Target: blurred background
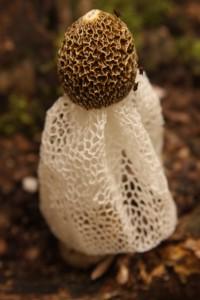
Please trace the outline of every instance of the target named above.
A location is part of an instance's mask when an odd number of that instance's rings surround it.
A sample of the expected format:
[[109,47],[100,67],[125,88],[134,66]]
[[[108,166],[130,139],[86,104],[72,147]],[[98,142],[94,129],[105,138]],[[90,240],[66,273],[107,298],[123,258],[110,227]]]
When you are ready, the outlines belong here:
[[44,112],[62,92],[58,83],[56,71],[56,53],[64,32],[68,25],[77,18],[92,8],[99,8],[111,12],[115,9],[120,13],[122,19],[127,23],[135,38],[140,61],[151,78],[158,84],[176,84],[184,86],[197,86],[200,76],[200,1],[182,0],[178,1],[168,0],[105,0],[100,1],[90,0],[34,0],[30,1],[20,0],[7,1],[0,0],[0,34],[1,38],[0,57],[1,68],[0,73],[0,89],[1,103],[0,134],[9,135],[19,131],[30,135],[40,130],[44,119]]
[[[195,0],[79,0],[0,0],[0,209],[0,299],[80,299],[94,299],[94,294],[98,293],[98,299],[134,299],[152,299],[200,299],[200,208],[199,204],[200,192],[200,64],[200,0]],[[74,270],[66,269],[57,250],[57,245],[41,216],[38,207],[38,190],[37,173],[38,157],[41,133],[44,123],[46,111],[63,92],[58,81],[56,66],[56,54],[65,30],[72,22],[92,8],[98,8],[113,13],[114,10],[120,13],[121,19],[127,23],[135,38],[140,65],[145,69],[162,101],[163,112],[166,124],[165,129],[164,163],[171,190],[177,204],[180,222],[175,234],[167,244],[135,259],[133,281],[126,293],[118,289],[112,279],[112,274],[102,281],[91,285],[87,275]],[[110,298],[103,298],[103,290],[110,291]],[[117,295],[112,296],[113,290],[117,291]],[[10,298],[13,294],[20,298]]]

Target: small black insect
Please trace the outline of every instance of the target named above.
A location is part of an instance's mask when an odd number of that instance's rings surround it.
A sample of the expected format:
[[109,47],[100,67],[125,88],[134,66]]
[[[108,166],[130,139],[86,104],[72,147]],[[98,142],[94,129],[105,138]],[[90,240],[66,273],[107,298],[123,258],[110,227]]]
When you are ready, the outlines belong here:
[[139,74],[142,75],[143,75],[144,71],[143,67],[140,66],[139,69]]
[[140,83],[136,82],[135,82],[133,87],[133,91],[137,91],[138,87],[138,84]]
[[119,18],[120,16],[121,18],[121,14],[115,9],[113,9],[114,14]]

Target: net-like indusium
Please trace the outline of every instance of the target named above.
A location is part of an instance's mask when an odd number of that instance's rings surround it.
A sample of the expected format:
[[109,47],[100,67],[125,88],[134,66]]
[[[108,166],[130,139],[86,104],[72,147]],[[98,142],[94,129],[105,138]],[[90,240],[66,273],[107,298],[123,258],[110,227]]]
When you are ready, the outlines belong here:
[[39,169],[41,204],[41,209],[49,225],[56,236],[68,247],[89,255],[99,255],[132,252],[142,252],[153,248],[173,232],[176,222],[176,209],[170,193],[160,160],[160,154],[162,146],[162,118],[159,101],[145,75],[137,74],[139,84],[137,92],[131,91],[125,99],[106,108],[87,110],[71,102],[68,96],[60,97],[48,112],[42,139],[41,155]]

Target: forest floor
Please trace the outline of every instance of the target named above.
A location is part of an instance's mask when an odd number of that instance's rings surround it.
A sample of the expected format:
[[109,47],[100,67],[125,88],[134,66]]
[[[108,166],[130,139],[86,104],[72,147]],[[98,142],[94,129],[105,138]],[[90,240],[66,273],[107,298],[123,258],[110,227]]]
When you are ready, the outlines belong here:
[[183,299],[188,300],[200,299],[200,205],[199,201],[200,189],[199,179],[200,175],[200,126],[200,107],[199,103],[200,91],[193,91],[166,87],[166,96],[162,102],[166,122],[165,131],[164,162],[171,190],[178,207],[179,217],[179,224],[174,235],[160,246],[148,253],[135,255],[132,260],[131,270],[131,277],[126,287],[120,288],[115,281],[115,268],[113,267],[105,277],[95,282],[90,281],[89,272],[81,272],[68,267],[62,260],[57,249],[57,243],[45,223],[39,211],[38,205],[39,201],[37,193],[24,189],[23,179],[30,176],[36,179],[38,161],[39,141],[32,142],[20,134],[16,134],[12,139],[0,138],[0,157],[1,161],[0,170],[0,183],[1,187],[0,206],[0,299],[4,300],[19,299],[47,299],[51,300],[68,299],[77,299],[81,300],[92,299],[147,299],[152,300]]
[[[169,65],[167,70],[169,77],[167,77],[166,70],[153,72],[152,77],[155,84],[162,87],[165,95],[162,100],[162,104],[165,121],[164,165],[170,188],[177,205],[179,218],[177,229],[173,236],[158,247],[146,253],[133,256],[130,267],[131,271],[130,279],[126,286],[120,287],[115,280],[116,270],[114,265],[104,277],[94,282],[89,279],[90,271],[85,272],[76,270],[67,266],[62,259],[58,250],[57,241],[50,232],[39,210],[39,197],[36,185],[32,191],[26,186],[27,178],[31,180],[33,187],[37,182],[37,171],[39,155],[40,137],[40,131],[30,138],[21,131],[15,132],[9,137],[5,135],[0,137],[0,293],[0,300],[142,300],[200,300],[200,156],[200,90],[198,86],[191,83],[188,73],[179,66]],[[4,73],[4,77],[0,77],[0,96],[5,100],[10,89],[22,88],[28,85],[24,81],[24,74],[29,73],[29,86],[26,92],[32,94],[34,77],[29,69],[23,70],[20,65],[15,76],[8,80],[8,73]],[[48,53],[50,37],[37,26],[30,29],[46,37],[46,44],[38,44],[41,50],[40,56],[41,60]],[[55,77],[55,71],[53,68],[54,77],[38,74],[41,85],[51,85]],[[1,57],[6,65],[7,54],[0,53]],[[30,18],[34,25],[34,16],[25,14],[25,18]],[[12,10],[10,14],[15,14],[16,10]],[[8,49],[12,44],[6,43]],[[10,74],[14,74],[11,68]],[[12,59],[9,64],[13,64]],[[15,82],[16,86],[11,84]]]

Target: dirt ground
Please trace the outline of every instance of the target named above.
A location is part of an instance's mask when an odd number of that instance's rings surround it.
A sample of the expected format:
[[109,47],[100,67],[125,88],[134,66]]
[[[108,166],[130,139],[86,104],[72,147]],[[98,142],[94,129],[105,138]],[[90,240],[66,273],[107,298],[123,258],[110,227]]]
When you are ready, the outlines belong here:
[[167,96],[163,100],[163,106],[166,123],[164,155],[165,166],[171,190],[178,207],[179,215],[179,224],[176,232],[170,239],[154,250],[147,253],[134,256],[131,265],[132,275],[127,287],[119,288],[114,279],[115,269],[113,268],[108,275],[96,282],[90,282],[89,273],[74,270],[66,266],[59,255],[56,241],[49,231],[38,209],[38,194],[26,192],[21,185],[24,177],[31,176],[36,177],[37,172],[39,141],[40,137],[34,142],[29,140],[19,133],[11,139],[5,138],[0,139],[1,159],[0,173],[1,193],[0,204],[1,208],[0,215],[0,255],[1,259],[0,270],[0,299],[111,299],[177,299],[200,299],[200,208],[199,201],[200,187],[199,183],[200,173],[200,161],[199,157],[200,141],[200,129],[198,125],[200,121],[199,91],[182,90],[166,87]]
[[[41,130],[37,130],[31,137],[24,132],[19,130],[11,135],[1,135],[0,140],[0,300],[146,300],[200,300],[200,153],[200,89],[198,85],[198,77],[192,78],[178,63],[177,66],[167,65],[165,69],[155,71],[151,73],[155,85],[161,86],[164,92],[162,103],[165,125],[164,164],[170,187],[178,208],[179,222],[176,231],[172,237],[153,250],[146,253],[133,256],[131,264],[131,277],[126,286],[120,287],[115,280],[116,269],[114,265],[106,276],[95,282],[91,282],[89,276],[90,272],[79,271],[69,267],[64,263],[59,253],[56,240],[50,232],[39,211],[39,200],[37,188],[32,192],[24,187],[24,178],[30,177],[37,180],[37,171]],[[17,86],[10,86],[6,78],[5,74],[12,64],[12,59],[5,54],[0,52],[4,67],[4,77],[0,76],[0,94],[3,104],[11,90],[15,90]],[[39,46],[40,52],[39,58],[49,59],[54,55],[46,50],[52,42],[52,36],[41,30],[39,25],[31,29],[42,35],[44,44]],[[37,87],[40,92],[40,85],[51,84],[56,77],[54,66],[48,76],[37,75],[40,79]],[[27,68],[30,79],[27,94],[36,97],[33,91],[34,82],[36,74]],[[33,21],[27,24],[34,24],[34,15],[25,16]],[[45,12],[50,10],[48,5],[43,7]],[[20,80],[22,90],[24,81]],[[17,76],[12,78],[15,83]],[[5,25],[7,19],[2,19]],[[13,45],[7,43],[8,48]],[[23,56],[21,51],[18,57]],[[51,105],[48,101],[45,106]],[[9,63],[5,61],[9,58]]]

